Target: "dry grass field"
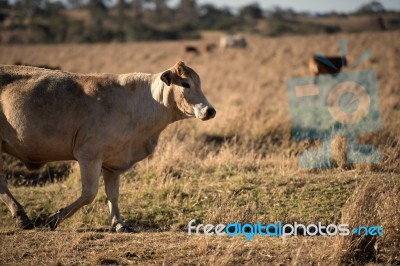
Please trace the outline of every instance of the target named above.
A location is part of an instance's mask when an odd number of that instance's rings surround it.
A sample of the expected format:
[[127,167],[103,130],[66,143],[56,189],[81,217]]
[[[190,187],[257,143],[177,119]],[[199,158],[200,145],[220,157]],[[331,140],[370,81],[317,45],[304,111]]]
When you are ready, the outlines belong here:
[[[159,145],[152,157],[141,162],[122,177],[120,205],[124,218],[138,230],[133,234],[108,233],[108,211],[105,194],[102,188],[94,203],[78,212],[53,232],[45,228],[23,231],[14,228],[14,222],[4,204],[0,204],[0,265],[93,265],[104,264],[127,265],[131,264],[226,265],[246,264],[253,265],[308,265],[363,264],[356,256],[347,256],[345,261],[341,244],[345,240],[327,236],[278,238],[258,236],[247,242],[244,237],[187,236],[187,223],[194,218],[199,223],[260,222],[339,223],[346,219],[360,223],[375,222],[387,225],[388,237],[376,240],[373,250],[365,250],[371,263],[400,264],[400,239],[399,216],[400,152],[400,31],[383,32],[297,37],[263,38],[248,35],[249,49],[218,51],[198,56],[184,53],[184,46],[188,44],[201,46],[216,39],[216,34],[206,34],[203,40],[198,41],[55,45],[14,46],[0,46],[0,64],[11,64],[18,61],[28,64],[44,64],[58,66],[67,71],[123,73],[130,72],[162,72],[180,59],[200,73],[204,93],[217,110],[216,118],[206,122],[192,120],[182,121],[168,127],[161,137]],[[339,54],[339,38],[348,39],[348,59],[351,65],[367,48],[373,50],[373,56],[354,69],[345,68],[344,71],[371,69],[377,74],[383,128],[379,132],[362,135],[359,141],[377,146],[381,153],[381,163],[374,165],[357,165],[345,169],[341,168],[305,170],[298,167],[298,154],[318,143],[295,142],[290,135],[290,122],[286,91],[286,80],[290,78],[308,76],[308,58],[312,53]],[[65,181],[34,187],[11,187],[12,191],[24,206],[29,216],[40,218],[56,211],[79,196],[80,190],[79,174],[76,170]],[[366,180],[373,180],[374,191],[368,199],[375,207],[359,209],[353,206],[359,201],[358,195],[369,195],[370,188],[363,190]],[[386,202],[391,199],[389,206],[378,208],[379,203]]]

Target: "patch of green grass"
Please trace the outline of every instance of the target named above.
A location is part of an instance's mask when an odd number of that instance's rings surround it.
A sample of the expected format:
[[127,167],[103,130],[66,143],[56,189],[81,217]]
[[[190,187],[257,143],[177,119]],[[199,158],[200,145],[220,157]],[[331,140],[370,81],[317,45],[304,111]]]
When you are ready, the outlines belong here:
[[[125,219],[142,230],[158,230],[183,229],[192,218],[200,222],[227,223],[236,221],[243,222],[272,221],[314,223],[318,221],[333,223],[340,219],[339,211],[354,188],[356,179],[352,174],[337,172],[333,174],[327,171],[318,174],[310,173],[300,173],[296,175],[274,175],[262,168],[257,171],[236,168],[232,165],[227,165],[222,169],[218,169],[219,175],[216,176],[200,167],[193,169],[175,169],[187,174],[179,178],[156,176],[154,172],[142,173],[135,171],[124,177],[121,186],[120,207]],[[80,193],[80,181],[78,176],[75,172],[66,182],[53,184],[42,187],[24,187],[12,188],[14,195],[23,203],[29,216],[34,217],[51,214],[77,198]],[[94,203],[79,210],[77,214],[66,220],[61,227],[74,229],[81,227],[108,228],[108,208],[103,187],[102,185]],[[10,225],[10,220],[5,205],[0,205],[0,210],[4,218],[0,221],[3,226]],[[225,169],[227,175],[222,175]]]

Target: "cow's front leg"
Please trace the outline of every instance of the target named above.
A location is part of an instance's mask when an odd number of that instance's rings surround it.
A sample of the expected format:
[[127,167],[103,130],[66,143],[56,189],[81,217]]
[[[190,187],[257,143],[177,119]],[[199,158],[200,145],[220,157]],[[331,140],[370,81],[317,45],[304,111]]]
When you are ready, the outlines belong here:
[[99,181],[101,170],[102,160],[98,159],[77,159],[80,167],[81,178],[82,184],[82,189],[81,196],[74,202],[68,206],[60,210],[55,214],[48,218],[47,223],[52,230],[56,229],[60,222],[67,218],[71,216],[79,209],[83,206],[91,203],[95,198],[97,194],[99,185]]
[[133,232],[133,229],[123,221],[119,208],[118,204],[119,192],[119,184],[120,178],[119,174],[116,174],[107,170],[103,170],[103,174],[105,186],[105,190],[107,197],[109,208],[110,214],[111,232],[115,228],[116,232],[120,233],[123,232]]

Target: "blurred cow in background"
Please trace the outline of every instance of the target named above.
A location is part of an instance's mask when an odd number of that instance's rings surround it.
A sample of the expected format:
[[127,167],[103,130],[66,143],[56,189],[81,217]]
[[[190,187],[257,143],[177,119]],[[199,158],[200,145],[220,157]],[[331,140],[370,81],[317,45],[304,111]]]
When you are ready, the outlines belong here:
[[323,74],[334,74],[339,73],[344,66],[347,66],[347,60],[345,56],[344,57],[338,56],[331,56],[313,55],[309,60],[309,69],[312,75],[317,76]]
[[214,43],[207,43],[204,48],[206,52],[210,53],[214,51],[217,47],[218,46]]
[[191,53],[196,55],[200,55],[200,53],[199,49],[195,46],[191,45],[187,45],[186,47],[185,45],[185,52],[187,53]]
[[243,49],[248,47],[248,44],[245,38],[241,35],[231,35],[227,36],[221,37],[220,42],[220,48],[224,49],[229,48],[243,48]]

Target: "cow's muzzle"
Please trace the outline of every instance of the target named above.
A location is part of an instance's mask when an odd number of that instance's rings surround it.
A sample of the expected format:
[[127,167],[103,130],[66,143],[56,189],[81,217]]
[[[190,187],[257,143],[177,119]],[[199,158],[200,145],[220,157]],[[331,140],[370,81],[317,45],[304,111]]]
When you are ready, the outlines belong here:
[[212,107],[207,107],[206,111],[204,112],[204,116],[200,119],[204,121],[214,118],[216,114],[216,110]]

